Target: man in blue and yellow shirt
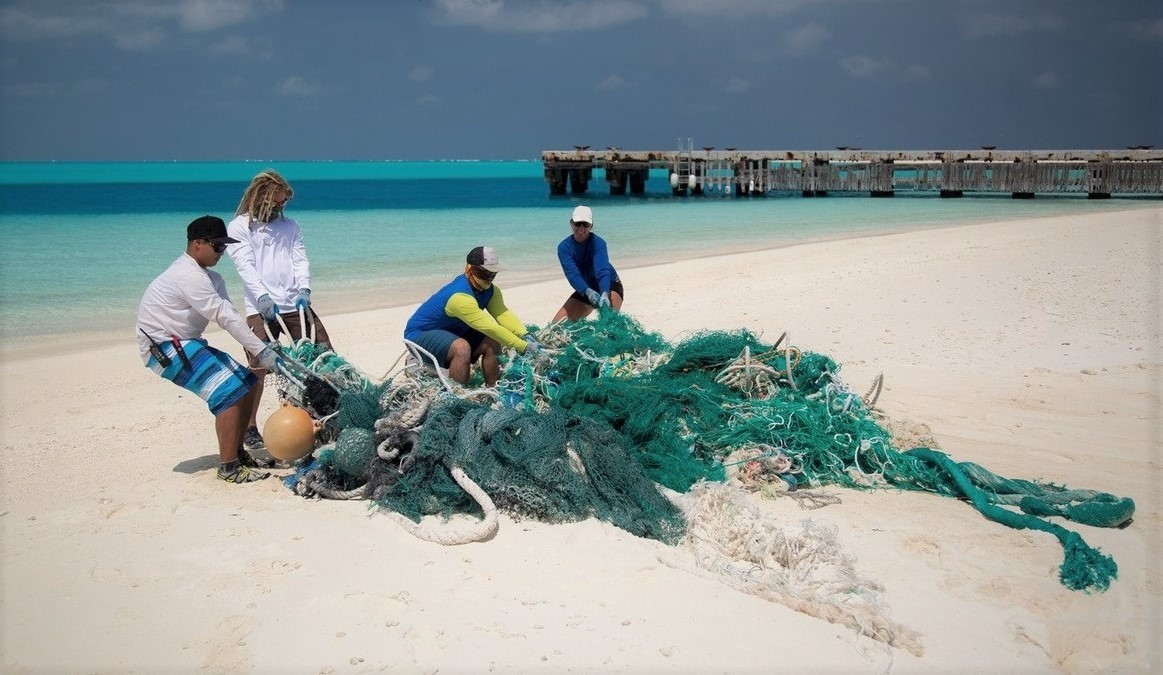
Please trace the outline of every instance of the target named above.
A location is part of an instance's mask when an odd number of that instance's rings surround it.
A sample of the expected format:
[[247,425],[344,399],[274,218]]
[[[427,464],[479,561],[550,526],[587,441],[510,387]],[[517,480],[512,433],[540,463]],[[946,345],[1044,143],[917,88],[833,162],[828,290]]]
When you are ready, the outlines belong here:
[[404,337],[431,353],[458,383],[467,384],[471,365],[479,359],[486,386],[494,386],[499,378],[498,354],[503,347],[510,347],[522,354],[534,355],[539,347],[515,313],[505,306],[501,289],[492,283],[496,274],[503,270],[495,250],[487,246],[478,246],[470,251],[466,258],[465,272],[439,290],[419,307],[406,324]]

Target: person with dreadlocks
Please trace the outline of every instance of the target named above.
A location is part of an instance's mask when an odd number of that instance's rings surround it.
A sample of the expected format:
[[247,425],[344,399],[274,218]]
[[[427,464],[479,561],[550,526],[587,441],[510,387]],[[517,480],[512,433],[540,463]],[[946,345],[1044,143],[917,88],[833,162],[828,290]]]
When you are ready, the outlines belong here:
[[[243,194],[234,218],[228,225],[229,236],[238,241],[228,246],[227,251],[235,265],[243,285],[247,323],[255,335],[264,340],[270,335],[277,339],[282,332],[279,316],[293,341],[304,337],[304,328],[299,319],[301,309],[314,325],[316,343],[330,349],[329,334],[311,305],[311,274],[300,225],[283,212],[294,194],[290,184],[274,169],[266,169],[255,176]],[[265,444],[257,426],[257,411],[267,370],[253,358],[248,363],[258,378],[258,395],[245,432],[245,448],[252,450],[265,449]]]
[[266,479],[270,474],[256,469],[263,465],[242,447],[245,425],[257,404],[257,377],[227,354],[210,346],[201,336],[212,319],[241,344],[252,360],[267,368],[278,368],[280,356],[274,348],[256,337],[230,302],[223,277],[209,268],[218,263],[226,247],[236,241],[227,235],[226,223],[220,218],[205,214],[187,225],[187,246],[185,252],[148,286],[138,307],[136,331],[140,354],[146,366],[163,378],[194,393],[205,401],[214,416],[220,462],[217,472],[218,479],[237,484]]
[[461,384],[468,384],[471,364],[479,359],[486,386],[494,386],[500,377],[498,356],[502,347],[511,347],[521,354],[536,355],[540,347],[516,314],[506,307],[500,288],[493,283],[497,273],[503,270],[495,250],[487,246],[477,246],[468,253],[463,274],[452,280],[422,304],[409,319],[405,327],[404,337],[431,353],[448,372],[450,377]]

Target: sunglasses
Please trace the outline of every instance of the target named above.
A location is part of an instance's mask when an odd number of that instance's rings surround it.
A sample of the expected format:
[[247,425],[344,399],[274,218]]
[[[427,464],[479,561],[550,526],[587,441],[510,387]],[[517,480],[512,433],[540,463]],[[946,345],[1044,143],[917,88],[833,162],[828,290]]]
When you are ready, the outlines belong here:
[[209,240],[205,240],[213,249],[217,253],[222,253],[227,249],[227,244],[222,242],[216,242]]
[[587,229],[592,228],[592,223],[580,222],[572,222],[571,220],[571,225],[575,228],[583,229]]
[[497,273],[478,266],[473,266],[474,275],[484,281],[492,281],[496,277]]

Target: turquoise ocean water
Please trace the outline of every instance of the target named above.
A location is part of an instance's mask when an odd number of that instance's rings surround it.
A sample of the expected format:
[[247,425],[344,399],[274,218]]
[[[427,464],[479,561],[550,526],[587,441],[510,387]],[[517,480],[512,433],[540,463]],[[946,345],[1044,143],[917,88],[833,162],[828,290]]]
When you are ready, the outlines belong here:
[[[323,315],[375,307],[416,304],[461,269],[466,251],[478,244],[495,246],[508,270],[498,279],[501,286],[562,277],[555,256],[556,243],[569,234],[568,219],[573,206],[584,202],[595,208],[595,230],[609,242],[613,261],[620,268],[808,241],[1053,215],[1142,208],[1157,205],[1157,200],[1116,199],[1098,202],[1078,196],[1041,196],[1031,201],[991,195],[942,200],[933,194],[902,195],[886,200],[853,195],[805,199],[796,194],[740,199],[716,196],[673,198],[664,171],[651,175],[645,196],[610,196],[599,170],[584,197],[550,197],[540,161],[436,161],[402,162],[0,163],[0,342],[6,352],[25,347],[114,339],[131,340],[136,306],[146,285],[183,251],[185,224],[206,212],[229,220],[250,177],[267,166],[277,169],[292,183],[296,195],[286,211],[302,224],[312,268],[315,305]],[[225,277],[232,299],[241,300],[241,285],[228,257],[215,268]],[[555,307],[524,312],[532,317],[549,316]],[[628,304],[646,301],[628,287]]]

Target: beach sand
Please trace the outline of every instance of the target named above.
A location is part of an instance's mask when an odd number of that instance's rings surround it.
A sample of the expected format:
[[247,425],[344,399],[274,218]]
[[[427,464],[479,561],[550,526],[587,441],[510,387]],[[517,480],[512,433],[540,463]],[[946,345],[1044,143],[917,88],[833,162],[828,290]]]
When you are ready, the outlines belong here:
[[[596,521],[556,525],[502,518],[496,537],[483,543],[446,547],[420,541],[362,502],[307,501],[274,480],[236,487],[217,481],[212,420],[201,401],[160,380],[141,365],[129,326],[122,342],[85,350],[6,359],[2,364],[2,506],[0,510],[0,670],[7,672],[441,672],[908,672],[1160,672],[1161,662],[1161,391],[1160,314],[1162,208],[1000,223],[820,243],[623,270],[628,313],[673,341],[692,330],[748,328],[773,341],[784,330],[800,349],[826,353],[842,364],[841,377],[859,393],[881,372],[887,384],[878,404],[890,418],[926,425],[943,451],[1007,477],[1037,479],[1134,498],[1135,520],[1123,529],[1102,529],[1060,521],[1117,561],[1120,575],[1105,594],[1070,591],[1056,579],[1063,549],[1052,535],[989,522],[965,502],[925,493],[831,489],[841,503],[806,512],[790,499],[748,499],[791,532],[807,519],[830,527],[862,575],[883,585],[880,601],[893,620],[918,632],[922,656],[859,637],[855,631],[746,594],[673,563],[682,551]],[[401,355],[401,331],[413,305],[331,317],[324,285],[315,300],[342,355],[372,377],[381,377]],[[505,289],[507,302],[527,321],[544,325],[568,293],[563,280]],[[210,342],[241,356],[239,346],[216,329]],[[268,389],[263,417],[277,402]]]

